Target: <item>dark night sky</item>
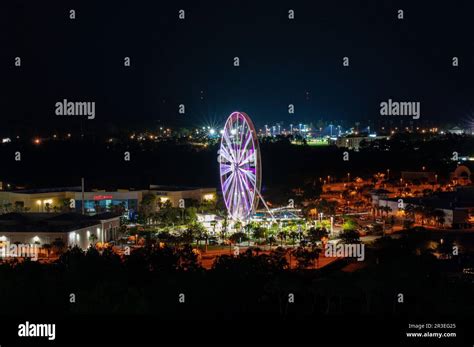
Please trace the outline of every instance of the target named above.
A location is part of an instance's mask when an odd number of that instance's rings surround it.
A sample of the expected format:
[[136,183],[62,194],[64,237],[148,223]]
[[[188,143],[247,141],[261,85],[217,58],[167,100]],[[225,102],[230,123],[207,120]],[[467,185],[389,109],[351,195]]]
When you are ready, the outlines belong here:
[[[73,101],[96,101],[97,119],[82,122],[87,129],[120,128],[137,125],[175,124],[200,125],[205,122],[222,121],[233,110],[246,111],[258,125],[273,121],[360,120],[379,120],[379,102],[389,99],[421,102],[421,120],[466,120],[474,108],[474,50],[472,22],[474,3],[470,1],[351,1],[258,1],[130,1],[100,2],[70,1],[18,1],[0,4],[2,27],[0,61],[2,96],[0,100],[2,128],[27,127],[38,129],[53,129],[78,126],[78,119],[54,116],[54,104],[64,98]],[[13,67],[14,56],[22,56],[22,68]],[[186,21],[179,21],[177,15],[180,8],[186,9]],[[132,67],[126,69],[122,63],[125,56],[131,56]],[[286,109],[291,102],[295,105],[296,115],[289,116]],[[451,67],[452,56],[459,56],[460,68]],[[178,103],[186,104],[186,115],[178,115]],[[287,9],[294,9],[296,18],[292,21],[287,19]],[[350,68],[342,67],[343,56],[350,56]],[[405,10],[405,20],[396,19],[398,8]],[[71,7],[77,11],[77,20],[68,19]],[[233,56],[240,57],[241,67],[233,67]],[[203,90],[204,100],[199,99]]]

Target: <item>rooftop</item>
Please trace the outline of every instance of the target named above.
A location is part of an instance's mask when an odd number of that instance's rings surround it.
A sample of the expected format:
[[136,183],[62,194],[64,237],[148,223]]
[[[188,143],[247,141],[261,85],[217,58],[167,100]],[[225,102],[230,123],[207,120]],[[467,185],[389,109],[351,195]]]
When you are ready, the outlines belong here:
[[100,224],[101,220],[116,218],[120,216],[120,215],[112,213],[104,213],[91,216],[84,215],[77,213],[19,213],[13,212],[1,215],[0,216],[0,232],[59,232],[57,233],[67,232]]

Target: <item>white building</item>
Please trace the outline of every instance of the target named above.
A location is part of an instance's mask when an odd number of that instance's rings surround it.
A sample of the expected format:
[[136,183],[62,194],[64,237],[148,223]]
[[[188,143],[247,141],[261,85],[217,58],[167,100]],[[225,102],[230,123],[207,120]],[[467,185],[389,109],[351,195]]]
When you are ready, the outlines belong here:
[[[62,239],[66,246],[77,246],[83,249],[87,249],[93,241],[98,242],[109,242],[115,240],[118,236],[118,232],[120,225],[120,216],[109,213],[99,214],[95,216],[86,216],[75,213],[65,213],[61,214],[53,213],[9,213],[0,216],[0,242],[28,244],[38,244],[40,247],[45,244],[52,244],[57,238]],[[95,238],[90,237],[95,234]]]

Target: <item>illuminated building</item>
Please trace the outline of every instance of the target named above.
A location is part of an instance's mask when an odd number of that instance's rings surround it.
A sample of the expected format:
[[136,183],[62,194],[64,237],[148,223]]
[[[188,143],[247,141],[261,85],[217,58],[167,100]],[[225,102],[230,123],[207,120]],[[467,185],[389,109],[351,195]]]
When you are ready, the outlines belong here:
[[[117,239],[120,225],[120,215],[111,213],[104,213],[91,216],[87,216],[76,213],[14,213],[0,214],[0,242],[8,242],[12,244],[16,242],[23,244],[39,244],[40,246],[53,243],[58,238],[63,240],[66,246],[77,246],[83,249],[87,249],[90,245],[93,239],[96,242],[109,242]],[[95,238],[91,238],[92,233]]]

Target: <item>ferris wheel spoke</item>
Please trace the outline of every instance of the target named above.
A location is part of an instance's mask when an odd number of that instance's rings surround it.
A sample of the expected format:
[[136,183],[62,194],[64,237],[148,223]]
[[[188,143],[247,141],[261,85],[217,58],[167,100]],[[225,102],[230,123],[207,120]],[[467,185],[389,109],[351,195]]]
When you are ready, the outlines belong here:
[[232,144],[232,143],[227,133],[225,131],[223,135],[223,136],[228,148],[227,153],[228,154],[229,154],[232,159],[232,162],[237,162],[236,158],[234,154],[234,150]]
[[252,206],[254,195],[254,183],[250,182],[249,178],[243,173],[240,173],[242,180],[245,192],[246,192],[249,210]]
[[233,182],[232,200],[233,202],[232,206],[232,210],[235,214],[236,211],[238,214],[239,202],[240,198],[238,192],[237,186],[238,182],[238,176],[235,176],[235,178]]
[[248,136],[247,137],[243,146],[241,147],[241,151],[239,157],[239,161],[242,161],[244,155],[248,152],[247,149],[248,145],[251,143],[252,137],[252,133],[250,132],[248,132],[246,136]]
[[255,185],[256,183],[256,177],[254,173],[249,170],[241,169],[240,169],[241,171],[245,173],[245,174],[249,179],[251,181],[252,185]]
[[227,164],[222,164],[221,167],[221,176],[227,175],[230,172],[232,172],[232,166]]
[[226,147],[224,146],[222,146],[220,151],[220,155],[228,162],[233,162],[233,159],[231,155],[228,151]]
[[255,152],[253,151],[249,151],[249,153],[244,159],[240,161],[239,165],[241,166],[246,164],[252,161],[252,162],[256,161],[255,158]]
[[250,196],[248,195],[249,191],[248,190],[245,182],[243,177],[241,173],[239,171],[238,175],[239,177],[239,181],[241,200],[244,202],[245,206],[245,211],[247,211],[249,210]]
[[[235,117],[235,121],[231,126],[231,134],[233,139],[237,139],[239,134],[239,116],[237,113]],[[238,162],[239,154],[239,147],[237,143],[237,141],[233,140],[235,141],[234,145],[235,145],[234,151],[236,162]]]
[[[232,172],[225,180],[222,184],[222,186],[223,190],[227,191],[229,187],[229,185],[231,182],[234,176],[234,172]],[[223,174],[222,176],[224,176]]]
[[241,158],[241,154],[242,154],[244,149],[242,148],[242,144],[244,140],[244,134],[246,134],[246,122],[243,122],[241,131],[240,135],[240,139],[238,149],[238,156],[239,162]]
[[225,194],[224,193],[224,198],[227,202],[227,206],[229,210],[229,212],[231,212],[233,208],[233,203],[234,185],[234,179],[230,179],[230,184]]
[[255,185],[249,177],[243,174],[242,175],[243,179],[242,180],[244,185],[244,189],[247,191],[248,199],[251,203],[252,202],[255,195]]

